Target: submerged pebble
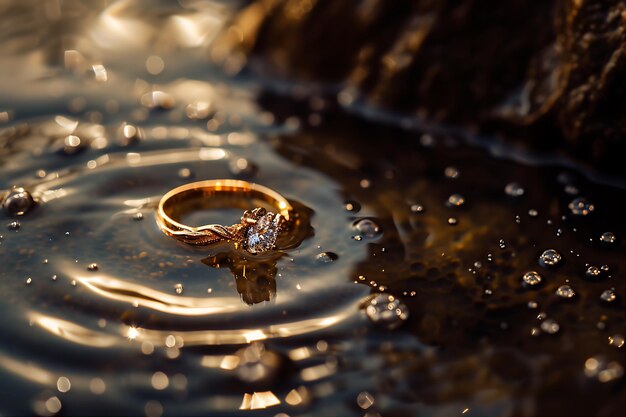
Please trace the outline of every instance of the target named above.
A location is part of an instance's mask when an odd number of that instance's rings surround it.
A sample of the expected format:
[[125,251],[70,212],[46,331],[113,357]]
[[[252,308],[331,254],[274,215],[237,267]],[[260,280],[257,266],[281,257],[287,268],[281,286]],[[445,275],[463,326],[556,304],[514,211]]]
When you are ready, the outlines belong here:
[[384,326],[389,329],[394,329],[400,326],[403,322],[407,320],[409,316],[409,311],[407,306],[391,295],[382,293],[371,299],[365,310],[366,315],[373,323]]
[[19,187],[12,189],[9,193],[4,199],[2,205],[5,210],[9,216],[20,216],[25,214],[29,211],[35,206],[35,202],[30,193],[23,188]]
[[540,256],[539,261],[540,265],[546,267],[550,267],[558,265],[562,261],[562,257],[559,252],[553,249],[548,249],[543,252]]

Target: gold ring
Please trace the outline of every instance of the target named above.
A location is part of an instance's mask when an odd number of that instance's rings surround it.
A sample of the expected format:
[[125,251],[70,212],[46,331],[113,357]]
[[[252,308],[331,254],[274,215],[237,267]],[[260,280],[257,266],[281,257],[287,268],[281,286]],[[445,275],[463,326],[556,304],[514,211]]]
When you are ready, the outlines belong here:
[[[292,219],[293,206],[278,193],[264,186],[239,180],[221,179],[194,182],[170,190],[160,200],[157,213],[157,223],[161,230],[167,235],[191,245],[209,245],[225,241],[229,241],[253,254],[263,253],[273,249],[278,235]],[[223,207],[217,203],[221,200],[225,200],[223,204],[248,207],[252,204],[253,209],[244,212],[240,222],[231,226],[212,224],[195,227],[186,225],[181,222],[182,216],[196,210]],[[277,209],[277,213],[268,212],[266,208]]]

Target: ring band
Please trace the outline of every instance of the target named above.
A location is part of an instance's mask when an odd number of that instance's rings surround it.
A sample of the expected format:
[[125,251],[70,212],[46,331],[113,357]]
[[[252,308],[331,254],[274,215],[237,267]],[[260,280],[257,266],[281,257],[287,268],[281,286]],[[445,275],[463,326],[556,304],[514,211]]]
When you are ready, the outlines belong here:
[[[194,182],[172,189],[161,198],[157,212],[157,224],[165,234],[190,245],[209,245],[225,241],[233,241],[237,247],[241,247],[254,254],[262,253],[274,248],[277,235],[292,218],[293,207],[285,198],[278,193],[264,186],[240,180],[222,179]],[[220,198],[235,198],[238,203],[254,204],[254,209],[245,211],[239,223],[229,226],[211,224],[195,227],[182,224],[179,220],[183,215],[192,211],[217,206],[213,203]],[[277,210],[277,213],[269,212],[263,206]]]

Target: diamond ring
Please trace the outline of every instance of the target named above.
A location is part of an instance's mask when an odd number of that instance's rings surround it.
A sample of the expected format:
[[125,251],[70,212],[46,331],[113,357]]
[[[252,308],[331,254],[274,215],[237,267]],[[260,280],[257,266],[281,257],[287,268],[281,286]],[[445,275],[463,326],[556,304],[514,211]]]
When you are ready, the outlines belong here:
[[[276,192],[264,186],[239,180],[223,179],[194,182],[173,189],[164,195],[159,202],[157,213],[157,224],[165,234],[185,243],[193,245],[209,245],[227,241],[233,242],[236,247],[244,249],[253,254],[261,254],[274,248],[278,235],[292,219],[293,207],[285,198]],[[256,208],[244,212],[239,223],[229,226],[214,224],[203,225],[195,227],[183,224],[181,220],[183,216],[197,210],[209,208],[223,208],[224,205],[251,205]],[[275,213],[267,210],[266,207],[278,211]]]

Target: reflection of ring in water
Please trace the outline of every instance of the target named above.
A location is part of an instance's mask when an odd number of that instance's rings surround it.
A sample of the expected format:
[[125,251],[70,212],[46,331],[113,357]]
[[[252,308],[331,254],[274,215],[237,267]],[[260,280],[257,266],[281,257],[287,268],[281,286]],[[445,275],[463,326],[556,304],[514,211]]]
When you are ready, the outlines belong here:
[[[277,271],[276,265],[279,259],[286,254],[282,251],[271,251],[260,255],[250,256],[247,252],[236,249],[218,248],[202,260],[206,265],[217,268],[228,267],[236,280],[236,289],[245,303],[251,305],[270,300],[276,295],[276,283],[275,279]],[[296,247],[305,239],[313,235],[313,230],[310,225],[310,210],[299,204],[293,215],[291,233],[278,244],[283,248],[291,248]]]

